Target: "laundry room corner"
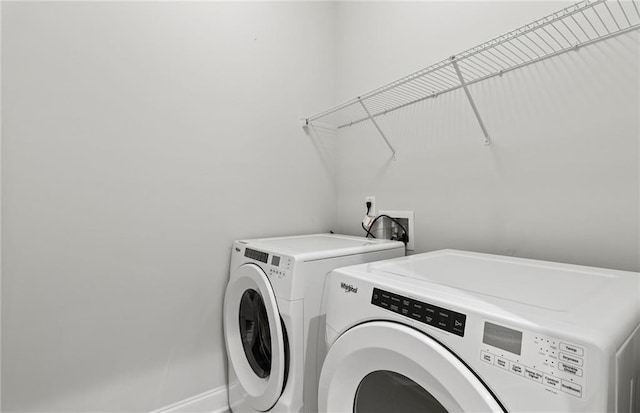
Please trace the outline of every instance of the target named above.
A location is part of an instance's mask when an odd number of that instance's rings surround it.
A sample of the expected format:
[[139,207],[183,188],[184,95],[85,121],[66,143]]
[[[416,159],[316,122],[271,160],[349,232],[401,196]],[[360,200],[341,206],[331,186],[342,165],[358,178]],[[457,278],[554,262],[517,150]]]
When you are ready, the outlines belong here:
[[0,0],[0,412],[298,413],[455,411],[640,412],[640,0],[313,1],[127,1]]
[[[338,129],[338,231],[362,235],[361,222],[365,212],[364,197],[375,195],[378,209],[415,211],[416,253],[451,248],[636,271],[640,270],[640,170],[638,113],[640,113],[638,31],[628,32],[607,41],[592,44],[468,86],[480,117],[490,137],[490,144],[485,146],[483,131],[462,88],[426,99],[405,108],[377,116],[375,122],[396,151],[394,157],[373,123],[368,120]],[[340,3],[338,25],[342,39],[338,52],[339,101],[344,101],[411,73],[478,45],[478,39],[491,39],[571,4],[564,2],[479,2],[351,3]]]

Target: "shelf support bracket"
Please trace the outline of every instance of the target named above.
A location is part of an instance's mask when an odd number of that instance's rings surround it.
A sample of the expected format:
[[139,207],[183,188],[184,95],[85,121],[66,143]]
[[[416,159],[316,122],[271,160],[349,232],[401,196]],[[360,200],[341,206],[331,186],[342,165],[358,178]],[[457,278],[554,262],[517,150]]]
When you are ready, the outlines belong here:
[[395,150],[375,120],[371,115],[369,111],[366,106],[362,100],[360,96],[358,96],[357,99],[361,105],[368,117],[382,137],[392,153],[392,157],[395,161],[396,157],[396,152]]
[[451,58],[451,62],[456,72],[459,79],[460,83],[463,88],[471,106],[477,120],[482,130],[484,137],[484,145],[489,145],[490,143],[489,135],[476,106],[472,96],[465,81],[461,71],[455,59],[457,57],[453,56]]

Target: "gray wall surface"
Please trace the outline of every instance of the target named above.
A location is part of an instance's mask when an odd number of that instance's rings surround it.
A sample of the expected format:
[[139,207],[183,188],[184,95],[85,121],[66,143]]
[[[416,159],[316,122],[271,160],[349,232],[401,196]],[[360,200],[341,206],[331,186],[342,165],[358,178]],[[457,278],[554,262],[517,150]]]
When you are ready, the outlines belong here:
[[148,411],[220,386],[227,382],[222,327],[222,300],[228,276],[230,250],[233,239],[330,231],[336,220],[334,140],[306,137],[297,119],[318,105],[330,105],[333,101],[333,3],[78,2],[6,2],[2,14],[2,186],[3,204],[2,330],[2,411]]
[[471,91],[490,133],[493,145],[483,147],[481,132],[462,91],[453,92],[378,119],[399,154],[395,161],[372,125],[365,123],[331,133],[318,127],[305,134],[298,119],[365,92],[570,4],[562,2],[500,2],[258,2],[3,2],[1,15],[2,95],[2,411],[149,411],[226,384],[226,365],[221,322],[231,243],[235,239],[329,231],[360,235],[365,195],[375,195],[378,209],[416,211],[416,252],[455,248],[638,271],[640,267],[640,74],[638,33],[621,36],[472,86]]
[[[483,135],[462,89],[377,118],[380,126],[397,150],[397,160],[390,160],[391,153],[371,123],[367,122],[338,130],[338,230],[359,234],[366,196],[376,196],[377,209],[415,211],[416,252],[452,248],[636,271],[640,270],[640,170],[639,35],[636,31],[469,86],[492,140],[490,146],[483,146]],[[555,11],[571,3],[549,2],[463,2],[367,3],[350,2],[338,4],[338,30],[342,40],[338,45],[338,85],[339,101],[351,98]]]

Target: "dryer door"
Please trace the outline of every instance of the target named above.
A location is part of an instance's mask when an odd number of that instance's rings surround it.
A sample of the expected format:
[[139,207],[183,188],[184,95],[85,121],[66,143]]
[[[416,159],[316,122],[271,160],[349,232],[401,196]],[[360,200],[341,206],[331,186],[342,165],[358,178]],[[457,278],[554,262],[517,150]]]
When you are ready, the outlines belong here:
[[319,387],[319,411],[324,412],[384,413],[419,412],[505,412],[501,405],[469,368],[443,346],[423,333],[406,326],[390,322],[378,321],[359,325],[347,331],[330,347],[322,369]]
[[281,321],[275,296],[268,278],[261,268],[253,264],[245,264],[233,272],[226,290],[224,304],[224,324],[225,338],[230,365],[234,370],[238,378],[239,384],[245,391],[250,404],[254,409],[261,411],[269,410],[277,401],[283,390],[285,379],[285,344]]

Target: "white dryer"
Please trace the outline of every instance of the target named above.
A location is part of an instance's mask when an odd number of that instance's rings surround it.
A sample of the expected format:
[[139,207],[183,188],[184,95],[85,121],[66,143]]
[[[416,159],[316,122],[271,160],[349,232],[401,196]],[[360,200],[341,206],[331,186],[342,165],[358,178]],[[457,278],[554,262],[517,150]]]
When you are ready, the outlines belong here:
[[326,339],[329,347],[319,381],[319,410],[323,412],[385,413],[438,412],[640,412],[640,273],[610,270],[450,250],[445,250],[376,263],[334,270],[327,281]]
[[335,268],[403,256],[405,252],[404,245],[400,242],[330,234],[319,234],[302,236],[236,241],[232,247],[230,277],[224,300],[224,333],[228,359],[229,403],[233,412],[301,412],[305,403],[315,412],[317,404],[317,379],[320,370],[316,364],[316,351],[319,329],[321,336],[324,329],[324,317],[321,313],[321,298],[326,275]]

